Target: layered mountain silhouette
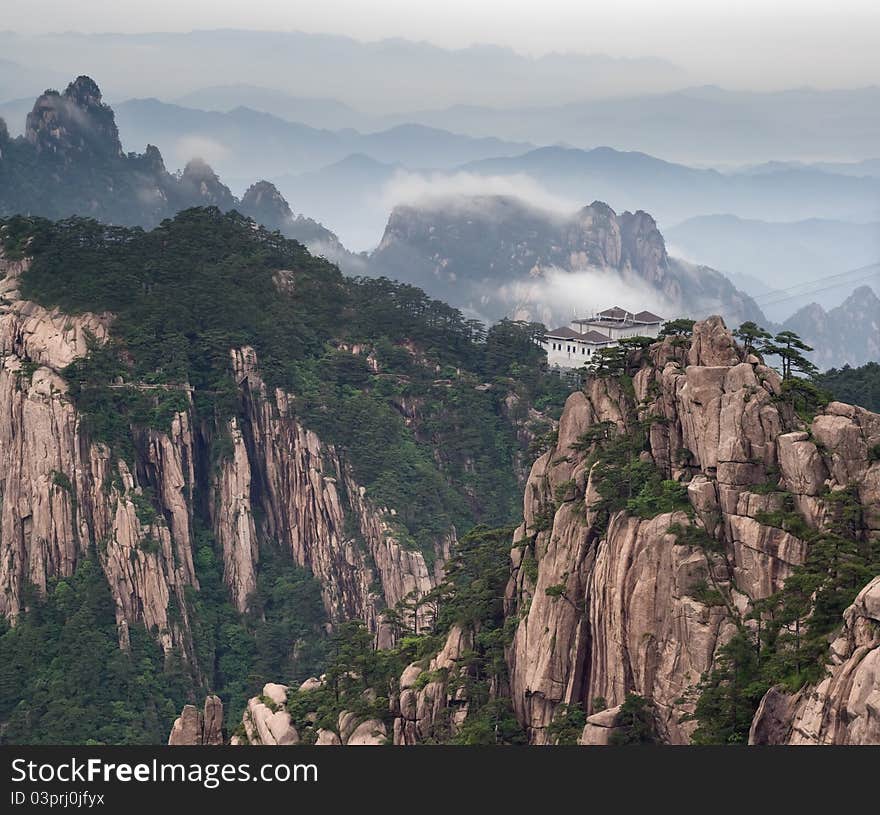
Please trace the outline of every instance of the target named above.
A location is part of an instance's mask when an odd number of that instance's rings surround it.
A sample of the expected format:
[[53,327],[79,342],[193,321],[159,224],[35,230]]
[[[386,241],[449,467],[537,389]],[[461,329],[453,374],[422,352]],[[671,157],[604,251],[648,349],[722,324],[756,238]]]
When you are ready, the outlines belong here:
[[724,313],[731,322],[765,319],[753,301],[717,271],[670,258],[655,220],[643,211],[617,213],[599,200],[565,217],[505,196],[465,196],[435,200],[420,206],[395,207],[380,245],[370,258],[370,270],[413,282],[458,307],[492,320],[507,316],[563,323],[576,316],[571,309],[598,309],[623,298],[623,306],[635,312],[647,307],[668,318],[689,314]]
[[295,217],[277,188],[265,181],[254,184],[239,201],[206,161],[191,158],[181,173],[168,172],[159,149],[149,144],[143,153],[124,152],[112,109],[103,102],[99,86],[88,76],[81,76],[69,84],[64,92],[48,91],[39,97],[28,115],[24,135],[12,139],[4,122],[0,118],[0,215],[31,214],[59,220],[74,215],[88,216],[112,224],[152,227],[181,210],[197,206],[215,206],[225,211],[234,209],[305,244],[324,248],[335,257],[346,252],[334,234],[316,222],[303,216]]

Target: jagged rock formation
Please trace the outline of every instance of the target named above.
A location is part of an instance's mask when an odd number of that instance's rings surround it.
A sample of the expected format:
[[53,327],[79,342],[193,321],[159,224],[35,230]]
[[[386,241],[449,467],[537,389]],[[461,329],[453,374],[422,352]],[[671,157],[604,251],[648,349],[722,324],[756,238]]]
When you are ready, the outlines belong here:
[[865,285],[858,288],[838,306],[827,310],[817,303],[813,303],[800,309],[783,323],[782,328],[798,333],[802,339],[814,348],[813,361],[821,369],[840,367],[846,364],[856,367],[880,358],[880,301],[871,286]]
[[[392,606],[410,593],[425,594],[434,583],[421,552],[404,549],[383,517],[389,511],[373,508],[334,449],[298,422],[291,412],[291,397],[279,389],[271,393],[261,379],[254,350],[246,348],[232,352],[232,366],[244,397],[245,418],[242,429],[233,420],[228,428],[234,452],[221,463],[214,490],[216,534],[223,547],[225,570],[230,590],[238,608],[244,611],[254,586],[258,553],[252,496],[257,496],[265,514],[264,533],[290,550],[298,564],[308,567],[321,583],[326,608],[332,620],[363,619],[375,630],[381,629],[380,644],[388,643],[388,632],[380,625],[379,613],[385,604]],[[348,531],[347,518],[353,518],[363,545]]]
[[772,688],[764,697],[753,721],[749,740],[751,744],[818,745],[822,744],[853,745],[880,745],[880,624],[880,576],[862,590],[853,604],[844,612],[844,626],[830,648],[829,675],[816,686],[806,688],[794,694],[788,694],[779,688]]
[[[812,527],[821,529],[832,511],[825,496],[847,486],[856,490],[869,537],[880,533],[880,464],[869,453],[880,440],[880,417],[858,408],[833,402],[805,430],[781,399],[779,374],[739,350],[717,316],[697,325],[688,348],[670,339],[653,347],[628,390],[615,378],[595,378],[568,400],[560,422],[557,444],[535,462],[526,488],[523,525],[515,532],[508,600],[510,615],[520,619],[508,655],[511,702],[532,743],[549,743],[548,729],[561,705],[581,704],[589,716],[580,743],[607,744],[626,693],[638,694],[652,701],[660,737],[670,743],[687,743],[696,725],[688,719],[695,701],[691,692],[754,603],[778,591],[808,550],[806,542],[768,522],[787,492]],[[869,742],[876,738],[877,693],[876,579],[847,613],[844,630],[832,646],[833,674],[816,689],[788,699],[769,693],[756,720],[756,741]],[[618,432],[631,433],[637,420],[654,416],[644,457],[673,479],[685,480],[693,518],[680,511],[644,518],[614,512],[603,529],[593,508],[597,501],[597,464],[572,446],[590,430],[609,422]],[[448,726],[449,716],[467,716],[467,701],[448,692],[449,678],[465,667],[459,660],[469,633],[454,629],[432,666],[431,681],[416,691],[417,666],[410,666],[401,678],[394,742],[413,744]],[[721,544],[717,553],[679,540],[672,526],[694,524]],[[720,599],[704,602],[696,586],[714,585]],[[757,489],[770,479],[778,490]]]
[[[154,632],[167,652],[176,646],[191,653],[186,587],[199,588],[193,564],[193,493],[208,471],[204,461],[209,441],[204,434],[223,433],[223,428],[196,427],[191,410],[177,413],[169,432],[139,431],[135,438],[143,465],[133,469],[123,459],[112,459],[106,445],[92,443],[68,395],[61,369],[86,352],[89,335],[104,341],[113,316],[88,314],[72,317],[20,299],[16,286],[28,261],[10,261],[0,254],[3,299],[0,308],[0,458],[2,462],[0,522],[0,613],[13,619],[21,611],[26,581],[44,592],[51,577],[70,576],[94,544],[114,597],[121,646],[127,646],[127,625],[141,623]],[[257,582],[258,535],[275,539],[320,580],[330,620],[363,619],[377,632],[380,646],[390,643],[391,634],[379,621],[379,611],[411,593],[424,594],[435,580],[420,552],[403,548],[385,519],[388,509],[374,507],[333,448],[303,427],[291,413],[291,397],[282,391],[267,392],[252,348],[232,352],[232,364],[241,389],[244,423],[229,422],[233,453],[219,461],[211,486],[211,516],[224,553],[224,577],[236,607],[244,612]],[[451,542],[438,540],[440,558]],[[258,508],[263,522],[254,520]]]
[[[808,553],[809,535],[773,521],[791,501],[810,530],[824,530],[835,517],[834,495],[846,490],[856,496],[867,540],[880,536],[880,416],[853,406],[832,402],[806,427],[783,398],[780,375],[737,346],[719,317],[696,324],[691,341],[668,337],[640,354],[630,386],[625,378],[595,377],[569,398],[559,424],[557,442],[534,463],[525,491],[523,524],[514,533],[506,607],[515,632],[507,649],[508,677],[496,676],[487,688],[491,698],[508,697],[531,744],[553,743],[556,716],[568,705],[587,713],[579,744],[607,745],[620,725],[621,706],[631,692],[650,701],[658,736],[667,743],[688,744],[696,726],[694,689],[740,626],[755,627],[749,611],[779,590]],[[752,744],[880,743],[880,627],[880,576],[860,592],[831,643],[828,677],[792,696],[775,687],[765,697],[752,724]],[[448,740],[460,731],[473,709],[466,690],[479,631],[457,624],[452,626],[437,654],[407,666],[389,694],[388,728],[373,721],[367,726],[399,746]],[[684,507],[643,516],[632,510],[601,510],[603,466],[596,438],[636,434],[639,427],[649,429],[639,460],[686,487]],[[334,731],[319,733],[319,744],[351,744],[357,720],[345,712]],[[259,698],[250,705],[248,737],[267,743],[259,722],[279,714]],[[321,680],[309,680],[299,691],[321,686]]]
[[398,206],[392,211],[382,240],[370,260],[372,272],[406,280],[459,307],[497,318],[513,311],[520,317],[552,322],[571,319],[571,313],[554,314],[554,299],[545,282],[548,273],[591,271],[640,290],[641,305],[668,316],[687,314],[697,317],[720,311],[731,321],[762,320],[761,312],[748,296],[736,290],[724,276],[710,268],[693,266],[668,256],[663,238],[653,218],[643,211],[618,213],[599,200],[568,217],[546,212],[511,197],[476,196],[460,199],[429,201],[417,206]]
[[313,220],[300,216],[294,217],[286,201],[272,184],[264,180],[252,185],[240,202],[205,161],[195,156],[179,174],[168,173],[159,150],[148,144],[143,154],[124,153],[113,111],[103,100],[99,86],[88,76],[80,76],[62,93],[49,89],[37,99],[28,117],[24,137],[10,140],[5,123],[0,119],[0,216],[19,213],[41,215],[54,219],[77,215],[94,217],[106,223],[152,227],[183,209],[196,206],[216,206],[224,211],[236,209],[264,225],[298,241],[331,260],[360,269],[356,257],[347,251],[334,233]]
[[223,704],[219,697],[211,695],[206,698],[203,710],[199,711],[194,705],[185,705],[180,716],[175,721],[167,743],[171,746],[196,746],[219,745],[224,743],[223,734]]
[[28,114],[24,137],[34,148],[37,154],[50,153],[67,162],[98,156],[123,157],[123,151],[112,110],[103,102],[100,90],[94,81],[85,76],[80,76],[69,85],[63,94],[49,90],[36,100],[33,110]]
[[[745,604],[750,597],[733,588],[736,573],[763,576],[749,581],[752,601],[777,588],[801,553],[754,520],[763,500],[748,493],[748,485],[759,481],[758,473],[775,462],[773,442],[784,421],[772,399],[779,387],[778,375],[760,364],[742,361],[718,318],[697,325],[687,358],[669,342],[654,348],[651,365],[642,368],[634,379],[634,397],[625,393],[616,380],[595,379],[569,399],[560,426],[558,445],[535,463],[526,492],[525,523],[517,532],[516,543],[527,542],[537,514],[552,501],[556,488],[573,481],[573,500],[565,500],[555,513],[551,529],[537,534],[529,545],[539,565],[536,584],[517,568],[509,590],[512,604],[526,612],[510,651],[513,702],[533,741],[541,743],[558,704],[604,699],[609,706],[619,705],[630,690],[654,700],[666,738],[675,743],[687,741],[688,729],[677,722],[684,711],[677,702],[711,665],[715,649],[733,632],[723,606],[708,607],[696,600],[691,589],[697,580],[710,578],[723,583]],[[678,545],[669,527],[688,522],[683,514],[662,514],[647,521],[621,513],[613,514],[603,535],[589,509],[596,497],[589,460],[572,455],[572,444],[591,427],[606,422],[627,433],[640,416],[657,415],[664,420],[650,428],[651,459],[672,477],[690,474],[689,497],[706,525],[730,541],[730,562],[713,562],[694,547]],[[567,603],[547,594],[548,587],[564,584]],[[536,646],[550,638],[550,648]]]
[[[301,744],[301,737],[286,708],[290,687],[281,684],[269,683],[263,686],[261,695],[250,699],[243,715],[240,731],[231,737],[230,744],[235,745],[247,744],[252,745],[275,746]],[[362,717],[351,711],[342,710],[339,715],[334,728],[319,728],[313,743],[317,746],[375,746],[387,743],[386,725],[378,719]],[[321,686],[322,680],[311,677],[300,686],[299,693],[307,693]],[[310,712],[309,716],[314,722],[315,714]]]
[[[91,546],[95,544],[115,601],[122,646],[127,642],[126,625],[137,622],[156,632],[166,651],[174,645],[186,646],[188,623],[183,587],[197,585],[192,559],[188,502],[192,479],[192,435],[186,414],[179,415],[170,434],[149,431],[141,440],[147,452],[150,473],[144,478],[132,472],[124,461],[112,461],[106,446],[89,443],[59,371],[87,350],[87,336],[106,338],[110,316],[86,314],[73,317],[18,299],[17,282],[28,261],[10,262],[0,253],[3,303],[0,307],[0,350],[4,356],[0,377],[0,458],[2,462],[0,524],[0,613],[13,619],[21,610],[25,581],[44,591],[50,577],[71,575]],[[161,497],[166,511],[162,518],[139,515],[137,504],[147,484]],[[175,620],[170,615],[172,606],[180,611]]]
[[[410,745],[432,740],[442,740],[455,734],[468,713],[468,701],[464,686],[451,690],[449,680],[467,670],[459,664],[473,647],[473,632],[454,626],[447,637],[443,647],[425,668],[415,662],[406,668],[399,681],[399,693],[391,698],[391,711],[394,716],[393,729],[393,744],[398,745]],[[427,676],[428,682],[419,682],[422,676]]]

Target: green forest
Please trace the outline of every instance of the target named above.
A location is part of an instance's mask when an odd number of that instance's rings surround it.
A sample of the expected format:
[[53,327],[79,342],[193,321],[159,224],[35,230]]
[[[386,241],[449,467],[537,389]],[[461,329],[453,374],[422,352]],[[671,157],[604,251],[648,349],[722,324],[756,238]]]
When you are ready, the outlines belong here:
[[880,412],[880,363],[870,362],[863,366],[855,368],[848,366],[838,369],[833,368],[818,375],[817,379],[820,386],[833,395],[836,400],[861,406],[874,412]]
[[[293,393],[298,418],[338,449],[377,506],[395,507],[398,537],[432,557],[434,541],[454,527],[462,535],[477,524],[508,524],[521,512],[522,433],[531,407],[557,418],[570,387],[543,370],[543,355],[534,342],[540,325],[503,322],[488,329],[416,288],[384,279],[349,278],[296,243],[259,227],[241,215],[205,208],[185,211],[152,230],[108,226],[80,217],[58,222],[19,216],[0,221],[0,238],[7,256],[32,258],[20,284],[23,297],[73,313],[110,311],[115,315],[109,343],[91,342],[89,353],[63,372],[88,434],[134,466],[138,459],[137,428],[166,429],[191,390],[197,426],[207,428],[205,445],[214,459],[225,454],[223,420],[241,412],[240,395],[230,369],[229,350],[247,345],[255,348],[265,382]],[[34,594],[20,621],[0,637],[0,661],[4,667],[0,720],[10,719],[3,740],[135,743],[164,740],[182,704],[213,690],[225,700],[228,721],[239,719],[245,702],[266,680],[295,682],[322,671],[328,659],[324,612],[317,583],[270,540],[264,541],[253,613],[240,616],[229,603],[222,577],[222,555],[216,548],[202,501],[196,501],[194,560],[201,590],[188,592],[195,661],[165,660],[145,631],[132,631],[132,652],[120,652],[109,590],[95,560],[83,563],[73,577],[56,583],[43,600]],[[85,648],[84,636],[97,639],[88,649],[91,682],[69,682],[73,662]],[[56,709],[62,697],[69,708],[90,713],[59,718]],[[401,405],[417,405],[416,421],[406,421]],[[112,723],[96,728],[96,717],[112,709]],[[142,512],[157,512],[146,495]],[[24,690],[12,679],[27,676]]]

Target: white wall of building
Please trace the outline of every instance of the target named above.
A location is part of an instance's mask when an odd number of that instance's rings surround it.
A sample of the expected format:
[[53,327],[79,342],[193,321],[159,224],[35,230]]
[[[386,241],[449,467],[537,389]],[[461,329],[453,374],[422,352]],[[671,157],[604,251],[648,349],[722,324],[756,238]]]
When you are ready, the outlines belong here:
[[543,341],[542,346],[547,354],[549,365],[570,368],[577,368],[592,361],[592,357],[600,346],[584,343],[571,339],[555,339],[551,338]]

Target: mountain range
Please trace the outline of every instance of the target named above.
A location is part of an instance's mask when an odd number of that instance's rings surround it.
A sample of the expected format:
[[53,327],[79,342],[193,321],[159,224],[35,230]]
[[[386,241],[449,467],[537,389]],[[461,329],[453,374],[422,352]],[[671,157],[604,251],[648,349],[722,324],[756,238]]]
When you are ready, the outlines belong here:
[[12,139],[0,118],[0,215],[33,214],[55,219],[78,215],[94,217],[108,223],[152,227],[181,210],[196,206],[216,206],[223,210],[237,209],[336,257],[347,254],[334,234],[313,220],[294,216],[285,200],[266,182],[249,186],[241,199],[233,195],[209,165],[200,159],[189,160],[182,172],[168,173],[159,149],[149,144],[143,154],[124,152],[112,109],[103,102],[100,89],[89,77],[81,76],[69,84],[64,93],[48,92],[37,99],[28,115],[25,135]]
[[87,63],[92,74],[107,77],[106,91],[113,100],[147,96],[175,99],[201,88],[242,84],[268,88],[278,83],[292,96],[336,99],[352,106],[381,113],[425,107],[426,98],[439,107],[457,103],[513,105],[564,102],[576,97],[679,88],[685,80],[681,69],[665,60],[650,57],[620,58],[599,54],[554,53],[534,58],[503,47],[479,44],[455,50],[398,38],[367,42],[348,37],[292,31],[263,31],[225,29],[127,34],[42,33],[29,35],[0,31],[0,54],[23,67],[24,74],[11,83],[5,98],[29,96],[46,87],[46,75],[69,76]]
[[770,319],[781,320],[818,295],[827,307],[833,307],[843,301],[860,282],[880,284],[880,222],[864,223],[817,219],[794,222],[770,222],[745,219],[730,215],[698,216],[663,230],[675,253],[690,258],[698,258],[725,273],[743,289],[767,304],[763,309]]
[[[297,174],[284,173],[267,175],[286,193],[323,218],[331,219],[333,211],[343,213],[337,226],[343,237],[373,235],[397,197],[413,186],[463,187],[475,191],[480,184],[486,191],[504,183],[512,194],[518,188],[538,191],[559,201],[557,209],[572,209],[587,196],[608,202],[616,210],[643,208],[652,213],[667,230],[687,221],[695,221],[682,231],[684,245],[709,246],[722,225],[731,230],[729,241],[737,241],[733,225],[720,223],[715,214],[724,213],[743,222],[765,221],[779,251],[796,239],[797,226],[775,228],[769,224],[825,221],[838,222],[840,235],[850,229],[854,239],[852,253],[859,262],[874,243],[873,226],[880,218],[880,178],[832,173],[810,167],[780,167],[759,174],[727,173],[669,162],[641,153],[624,152],[606,147],[588,150],[560,147],[542,147],[517,155],[479,160],[438,172],[422,171],[376,158],[369,150],[351,162],[337,162],[325,168]],[[843,271],[851,267],[832,224],[803,225],[802,230],[810,232],[809,249],[794,250],[792,255],[813,251],[816,265],[836,251],[843,253],[833,271]],[[738,225],[740,231],[750,225],[758,231],[760,223]],[[721,255],[716,246],[711,262]],[[731,272],[738,270],[725,262]]]
[[395,161],[411,167],[449,168],[471,161],[502,155],[517,155],[530,148],[528,143],[505,142],[491,137],[478,139],[420,125],[402,124],[383,131],[365,134],[351,129],[337,131],[321,130],[282,119],[275,115],[240,107],[226,113],[206,111],[166,104],[155,99],[129,100],[114,107],[127,145],[155,144],[174,161],[181,163],[196,154],[212,163],[223,175],[231,178],[265,176],[313,170],[340,160],[354,153],[364,153],[379,161]]
[[671,319],[684,314],[724,313],[734,324],[748,320],[762,321],[763,315],[748,296],[737,291],[727,278],[714,270],[670,258],[654,218],[642,211],[618,213],[599,200],[565,217],[508,196],[461,196],[434,199],[421,205],[395,207],[380,244],[370,258],[370,271],[413,282],[441,299],[492,322],[505,316],[559,324],[600,311],[611,299],[634,313],[647,309]]
[[[321,223],[295,214],[272,179],[258,180],[237,196],[202,156],[169,173],[158,146],[127,153],[112,109],[93,80],[81,75],[65,88],[38,96],[18,137],[0,126],[0,744],[375,745],[880,744],[880,416],[790,374],[802,365],[796,340],[781,374],[732,325],[749,319],[771,328],[757,303],[717,270],[672,257],[656,219],[641,207],[614,209],[572,181],[573,206],[551,189],[525,174],[486,176],[477,166],[430,176],[357,154],[331,165],[338,178],[361,178],[360,197],[387,171],[399,193],[376,251],[355,256]],[[624,343],[570,380],[549,370],[540,343],[550,320],[562,322],[612,304],[678,318],[659,337]],[[812,345],[820,366],[880,351],[880,300],[865,286],[836,308],[805,307],[786,323]],[[708,176],[638,154],[573,152],[658,173],[654,183],[701,185]],[[831,375],[861,400],[876,369]],[[288,35],[259,35],[255,43],[291,45]],[[220,775],[204,771],[188,779],[205,788]],[[559,154],[540,150],[523,156],[537,165]],[[753,184],[777,173],[739,174]]]
[[[25,135],[14,139],[0,129],[0,214],[31,213],[58,219],[81,213],[112,223],[150,227],[190,206],[215,206],[224,211],[235,209],[334,260],[350,273],[389,277],[414,284],[479,318],[492,321],[507,315],[564,324],[579,311],[599,310],[615,300],[634,311],[647,308],[667,317],[722,312],[732,323],[751,320],[772,326],[755,301],[712,268],[670,257],[655,219],[640,208],[620,212],[600,200],[576,212],[550,208],[538,193],[477,195],[461,191],[459,181],[479,177],[478,164],[493,167],[504,158],[469,165],[470,174],[447,176],[452,182],[440,195],[436,176],[402,176],[404,183],[418,177],[425,184],[412,203],[393,207],[378,248],[371,254],[352,254],[336,234],[309,216],[295,216],[282,193],[269,180],[250,185],[239,199],[204,160],[194,159],[179,173],[167,172],[160,150],[150,144],[143,154],[124,152],[114,114],[91,79],[81,76],[62,93],[48,92],[39,98],[28,115]],[[814,308],[797,317],[797,325],[807,342],[822,343],[822,362],[830,367],[864,360],[864,348],[858,345],[858,325],[870,331],[875,322],[868,300],[863,309],[831,309],[822,317]],[[300,176],[301,189],[323,192],[319,213],[347,190],[352,218],[384,178],[401,180],[401,168],[364,156],[351,156],[314,176]],[[613,166],[649,167],[657,190],[661,179],[702,179],[706,172],[612,151],[561,151],[551,148],[525,153],[523,165],[561,167],[556,158],[602,167],[607,179]],[[773,291],[759,293],[757,300],[773,304]],[[846,330],[833,329],[839,319],[851,321]]]

